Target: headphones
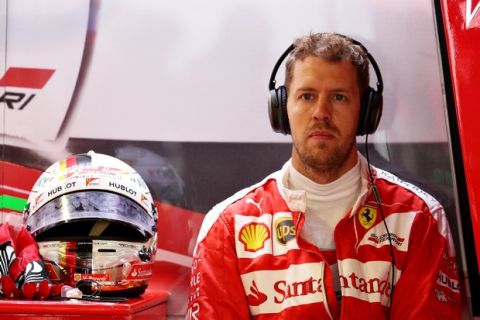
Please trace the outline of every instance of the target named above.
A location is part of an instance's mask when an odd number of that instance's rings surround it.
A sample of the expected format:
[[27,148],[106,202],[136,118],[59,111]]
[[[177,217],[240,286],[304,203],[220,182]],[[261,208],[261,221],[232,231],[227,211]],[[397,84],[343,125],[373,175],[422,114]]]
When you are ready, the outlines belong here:
[[[377,80],[376,86],[376,90],[369,86],[361,98],[361,102],[359,120],[356,135],[361,136],[367,134],[371,134],[375,132],[378,126],[382,114],[383,104],[383,82],[380,70],[374,58],[360,42],[343,35],[337,34],[342,37],[361,47],[366,54],[375,72]],[[287,91],[285,85],[275,88],[276,81],[275,76],[282,62],[295,48],[292,43],[280,57],[273,68],[269,83],[269,93],[268,108],[270,121],[273,131],[285,134],[291,134],[287,111]]]

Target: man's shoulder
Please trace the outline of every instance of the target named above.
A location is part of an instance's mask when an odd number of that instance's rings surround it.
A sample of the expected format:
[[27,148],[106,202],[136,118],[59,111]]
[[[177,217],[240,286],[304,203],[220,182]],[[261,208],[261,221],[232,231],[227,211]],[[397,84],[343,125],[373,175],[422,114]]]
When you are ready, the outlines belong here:
[[279,176],[278,171],[269,175],[259,182],[241,190],[214,206],[206,215],[204,219],[198,236],[197,243],[204,239],[213,226],[222,221],[229,228],[231,228],[231,221],[233,221],[235,215],[254,215],[263,210],[256,210],[256,208],[262,208],[265,204],[262,199],[267,198],[279,198],[280,196],[277,187],[277,180]]
[[226,213],[234,214],[242,212],[244,207],[252,205],[257,207],[261,205],[265,198],[270,197],[276,197],[279,195],[278,184],[278,174],[276,172],[269,175],[259,182],[246,188],[242,189],[213,207],[206,215],[218,215],[225,212]]
[[424,202],[428,206],[431,211],[442,206],[439,201],[422,187],[415,183],[405,180],[394,174],[384,169],[376,168],[376,178],[378,182],[384,182],[392,187],[397,189],[396,192],[403,192],[404,195],[409,195],[418,198]]

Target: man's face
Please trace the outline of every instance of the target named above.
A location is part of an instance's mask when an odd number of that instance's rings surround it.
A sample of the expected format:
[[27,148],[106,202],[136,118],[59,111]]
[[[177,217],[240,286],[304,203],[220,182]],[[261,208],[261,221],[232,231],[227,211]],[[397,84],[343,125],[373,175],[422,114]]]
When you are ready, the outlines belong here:
[[293,164],[297,170],[311,179],[320,183],[326,183],[334,180],[354,166],[357,160],[355,135],[357,128],[360,106],[360,94],[357,79],[357,71],[349,61],[331,62],[321,58],[310,56],[302,60],[297,61],[293,68],[293,77],[288,89],[287,109],[290,122],[293,143],[292,158]]

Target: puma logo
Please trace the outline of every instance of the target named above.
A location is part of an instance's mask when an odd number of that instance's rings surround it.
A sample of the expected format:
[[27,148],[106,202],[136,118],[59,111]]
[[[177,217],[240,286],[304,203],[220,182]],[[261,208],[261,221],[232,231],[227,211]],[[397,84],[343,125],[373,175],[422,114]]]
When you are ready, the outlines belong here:
[[253,201],[255,200],[250,199],[246,199],[246,203],[249,204],[251,204],[257,207],[260,212],[262,212],[261,205],[261,204],[263,200],[263,198],[258,202]]

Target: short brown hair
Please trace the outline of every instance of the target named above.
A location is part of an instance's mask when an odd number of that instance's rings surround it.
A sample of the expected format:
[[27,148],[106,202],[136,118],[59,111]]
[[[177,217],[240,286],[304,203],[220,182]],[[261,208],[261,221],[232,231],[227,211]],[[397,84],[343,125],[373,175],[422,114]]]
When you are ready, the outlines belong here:
[[369,85],[369,62],[367,54],[362,46],[356,44],[348,37],[334,33],[316,33],[297,38],[294,42],[294,48],[287,58],[286,64],[285,87],[288,89],[293,77],[293,67],[296,61],[303,60],[309,56],[313,56],[325,59],[329,61],[350,61],[357,71],[357,79],[361,93],[365,92]]

